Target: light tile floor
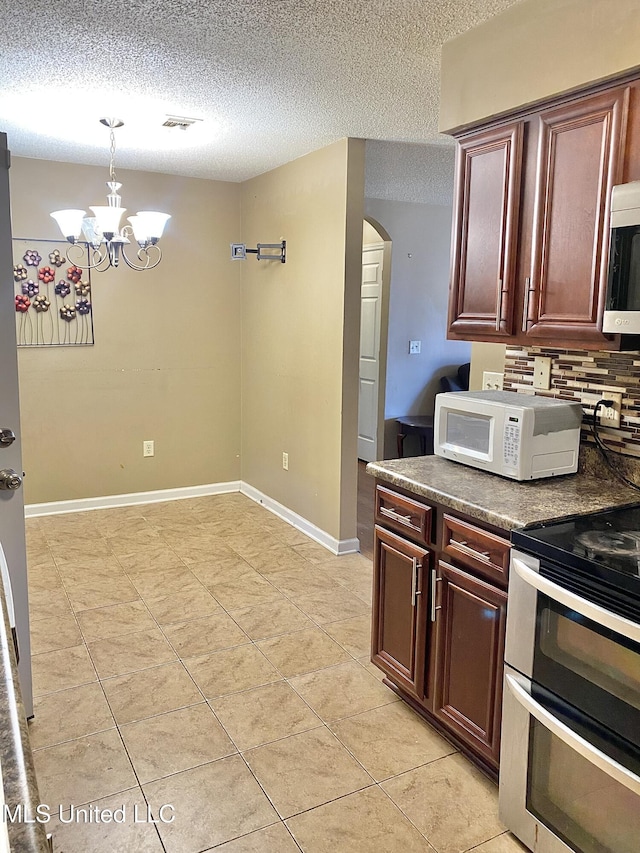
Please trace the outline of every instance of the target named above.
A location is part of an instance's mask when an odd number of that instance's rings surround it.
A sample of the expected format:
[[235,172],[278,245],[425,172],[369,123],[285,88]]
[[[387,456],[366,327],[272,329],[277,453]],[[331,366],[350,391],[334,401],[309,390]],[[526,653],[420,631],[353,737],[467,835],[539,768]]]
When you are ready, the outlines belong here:
[[[31,600],[35,714],[30,730],[42,800],[63,816],[52,824],[57,853],[194,853],[215,848],[222,853],[460,853],[513,853],[523,850],[498,821],[496,788],[388,689],[368,659],[372,563],[360,555],[336,557],[252,501],[237,494],[28,520],[27,526]],[[70,823],[71,807],[85,804],[124,811],[124,823]],[[144,822],[168,803],[176,810],[173,823]]]

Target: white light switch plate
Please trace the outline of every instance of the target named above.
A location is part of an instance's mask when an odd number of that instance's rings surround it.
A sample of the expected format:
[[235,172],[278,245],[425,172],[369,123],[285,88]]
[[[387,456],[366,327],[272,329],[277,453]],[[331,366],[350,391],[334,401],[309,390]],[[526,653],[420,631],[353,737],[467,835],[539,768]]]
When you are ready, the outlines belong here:
[[499,372],[483,371],[482,390],[503,390],[503,384],[504,374]]

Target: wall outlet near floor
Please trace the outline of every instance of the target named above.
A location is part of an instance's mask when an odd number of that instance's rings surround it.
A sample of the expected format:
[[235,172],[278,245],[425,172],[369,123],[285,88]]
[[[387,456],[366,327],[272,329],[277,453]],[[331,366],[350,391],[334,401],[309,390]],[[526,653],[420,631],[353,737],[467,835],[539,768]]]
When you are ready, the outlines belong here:
[[483,371],[482,380],[482,390],[503,390],[503,384],[504,374],[499,372]]
[[535,356],[534,362],[533,387],[540,390],[550,390],[551,357],[547,357]]
[[600,406],[599,411],[600,426],[615,428],[620,428],[621,408],[622,393],[612,392],[604,392],[601,397],[614,401],[612,405],[608,407]]
[[143,440],[143,457],[152,457],[155,455],[154,440]]
[[421,354],[421,340],[411,340],[409,343],[409,354]]
[[289,457],[287,452],[283,452],[282,455],[282,466],[284,470],[288,470],[289,468]]

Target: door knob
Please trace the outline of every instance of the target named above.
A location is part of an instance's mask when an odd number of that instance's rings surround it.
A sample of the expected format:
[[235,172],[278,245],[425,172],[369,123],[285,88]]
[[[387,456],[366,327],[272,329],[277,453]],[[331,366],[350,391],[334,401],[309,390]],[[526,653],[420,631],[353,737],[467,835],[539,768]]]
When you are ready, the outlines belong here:
[[14,442],[16,437],[14,433],[11,429],[6,428],[2,428],[0,431],[0,447],[8,447]]
[[2,469],[0,472],[0,490],[16,490],[22,485],[22,478],[14,469]]

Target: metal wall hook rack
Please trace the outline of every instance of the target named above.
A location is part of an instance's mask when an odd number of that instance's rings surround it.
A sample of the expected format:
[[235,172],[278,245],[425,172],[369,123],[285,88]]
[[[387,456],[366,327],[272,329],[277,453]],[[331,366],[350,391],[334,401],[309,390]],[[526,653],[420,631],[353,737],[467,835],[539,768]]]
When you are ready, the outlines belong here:
[[[286,240],[279,242],[270,244],[258,243],[256,249],[247,248],[245,243],[231,243],[231,260],[246,260],[247,254],[255,254],[258,260],[274,260],[282,263],[286,263]],[[264,251],[265,250],[279,250],[277,254],[269,253],[265,255]]]

